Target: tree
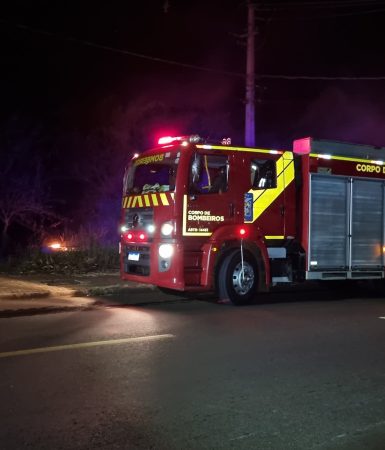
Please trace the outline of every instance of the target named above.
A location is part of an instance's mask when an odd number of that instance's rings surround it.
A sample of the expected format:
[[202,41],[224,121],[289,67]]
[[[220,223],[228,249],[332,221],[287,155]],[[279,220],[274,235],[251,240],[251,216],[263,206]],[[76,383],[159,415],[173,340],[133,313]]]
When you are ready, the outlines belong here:
[[47,226],[57,223],[60,219],[51,207],[50,191],[45,180],[41,153],[37,149],[41,143],[41,131],[36,128],[29,128],[21,124],[18,119],[12,119],[0,130],[3,144],[0,151],[0,224],[1,228],[0,243],[0,255],[4,256],[8,249],[10,229],[17,224],[24,230],[28,232],[38,239],[42,237]]

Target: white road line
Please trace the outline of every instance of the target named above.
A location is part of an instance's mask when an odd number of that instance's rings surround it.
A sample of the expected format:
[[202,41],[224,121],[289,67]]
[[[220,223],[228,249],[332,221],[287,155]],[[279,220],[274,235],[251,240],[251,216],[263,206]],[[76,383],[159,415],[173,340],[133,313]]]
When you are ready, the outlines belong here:
[[65,350],[84,348],[94,347],[101,346],[114,345],[126,343],[134,343],[147,341],[151,341],[174,338],[176,335],[168,334],[164,334],[162,335],[154,335],[137,337],[133,337],[120,339],[99,341],[79,343],[48,347],[36,348],[7,352],[0,353],[0,358],[4,358],[14,356],[30,355],[30,354],[51,352]]
[[379,319],[385,319],[385,317],[379,317]]

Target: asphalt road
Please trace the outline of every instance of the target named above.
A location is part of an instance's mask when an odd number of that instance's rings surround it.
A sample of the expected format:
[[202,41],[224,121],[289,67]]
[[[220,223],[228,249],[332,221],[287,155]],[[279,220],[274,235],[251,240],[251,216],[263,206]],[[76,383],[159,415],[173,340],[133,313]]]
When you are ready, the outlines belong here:
[[334,292],[291,292],[265,296],[262,303],[238,308],[209,301],[183,300],[165,296],[165,303],[152,303],[157,297],[157,292],[137,293],[140,306],[100,308],[93,310],[0,319],[0,449],[228,449],[385,450],[385,298],[342,295]]

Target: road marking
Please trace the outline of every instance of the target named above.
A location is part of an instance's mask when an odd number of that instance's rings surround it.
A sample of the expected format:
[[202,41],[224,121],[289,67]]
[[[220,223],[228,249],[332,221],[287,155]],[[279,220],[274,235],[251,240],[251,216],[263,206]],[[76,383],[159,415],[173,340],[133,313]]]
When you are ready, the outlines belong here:
[[14,356],[30,355],[30,354],[51,352],[65,350],[94,347],[101,346],[114,345],[126,343],[134,343],[147,341],[151,341],[174,338],[175,336],[171,334],[165,334],[161,335],[153,335],[137,337],[133,337],[120,339],[99,341],[79,343],[48,347],[36,348],[7,352],[0,353],[0,358],[4,358]]
[[385,319],[385,317],[381,317],[380,315],[379,319]]

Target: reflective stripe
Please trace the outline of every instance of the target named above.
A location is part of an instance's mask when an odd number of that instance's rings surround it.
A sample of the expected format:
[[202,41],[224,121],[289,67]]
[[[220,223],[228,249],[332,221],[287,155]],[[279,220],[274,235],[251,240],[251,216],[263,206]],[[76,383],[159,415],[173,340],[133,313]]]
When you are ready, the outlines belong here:
[[158,202],[157,195],[155,194],[151,194],[151,196],[153,203],[154,206],[158,206]]
[[164,206],[169,206],[169,203],[167,197],[165,193],[161,193],[160,196],[161,201]]
[[151,206],[149,199],[149,197],[147,193],[146,195],[144,195],[145,206],[147,207]]
[[252,220],[248,221],[245,220],[245,223],[252,223],[278,198],[294,179],[294,171],[293,154],[290,152],[286,152],[276,161],[277,181],[277,187],[263,190],[258,190],[250,189],[248,192],[253,194],[253,216]]
[[133,195],[124,197],[122,201],[122,208],[139,208],[146,207],[169,206],[174,203],[174,193],[150,193],[152,194]]
[[[327,159],[325,154],[318,154],[312,153],[308,156],[315,158],[333,160],[337,160],[355,162],[359,162],[369,164],[375,164],[377,163],[369,159],[364,159],[348,157],[330,155],[330,154],[327,155]],[[378,165],[382,166],[382,163]]]
[[284,239],[284,236],[283,235],[275,236],[272,235],[268,236],[264,236],[266,240],[282,239]]
[[259,149],[255,148],[235,147],[227,146],[205,145],[196,145],[197,148],[206,149],[210,150],[211,149],[215,150],[232,151],[236,151],[249,152],[256,153],[275,154],[280,154],[285,153],[281,150],[275,150]]

